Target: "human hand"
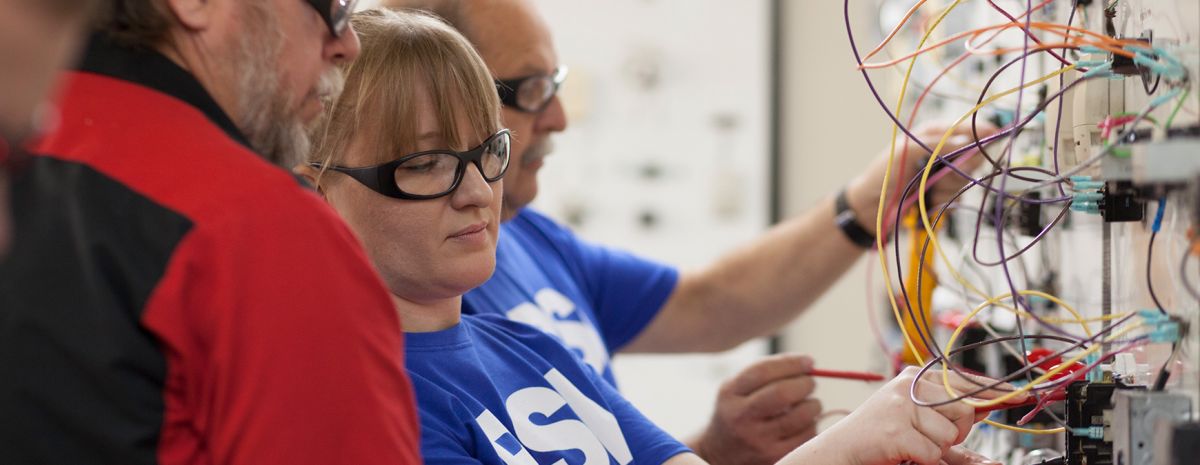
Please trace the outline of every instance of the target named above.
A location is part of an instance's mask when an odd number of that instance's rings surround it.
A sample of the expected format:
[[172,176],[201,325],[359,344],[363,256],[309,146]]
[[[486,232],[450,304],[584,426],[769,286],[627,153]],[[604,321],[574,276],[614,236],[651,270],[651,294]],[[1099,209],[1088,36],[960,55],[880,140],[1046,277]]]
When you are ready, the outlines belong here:
[[[940,382],[940,371],[930,371],[919,382],[916,378],[917,368],[910,367],[882,388],[853,413],[796,451],[783,462],[791,464],[814,463],[845,465],[893,465],[909,461],[922,465],[971,465],[987,463],[975,455],[951,448],[964,440],[974,423],[987,415],[977,415],[973,407],[959,401],[937,407],[925,407],[915,404],[910,397],[910,388],[916,382],[914,391],[919,399],[928,402],[944,400],[949,398]],[[951,375],[951,386],[961,392],[974,391],[978,386],[964,379]],[[980,394],[976,398],[985,399],[999,397],[1004,392],[996,390]],[[1027,396],[1023,394],[1010,399],[1009,403],[1017,403],[1025,400]],[[990,384],[986,378],[975,379]]]
[[990,459],[973,451],[957,446],[949,449],[942,459],[939,465],[1001,465],[1000,462]]
[[742,465],[773,463],[816,435],[817,420],[822,408],[819,401],[809,398],[815,388],[815,381],[807,373],[812,369],[813,361],[809,356],[783,354],[768,357],[746,368],[724,384],[718,394],[716,409],[708,426],[692,446],[697,454],[710,463],[721,465]]
[[[858,218],[876,218],[880,192],[888,164],[889,154],[886,148],[868,167],[863,173],[849,184],[847,196],[851,206]],[[905,144],[906,137],[902,133],[896,141],[896,154],[889,177],[888,197],[889,205],[898,200],[894,195],[897,183],[903,188],[924,169],[930,153],[911,141]],[[930,181],[927,187],[932,205],[946,202],[960,189],[967,184],[968,180],[950,171],[938,182]],[[945,146],[939,152],[939,156],[944,156],[964,146],[975,144],[969,124],[962,124],[955,128]],[[912,132],[930,148],[935,148],[948,129],[949,125],[933,123],[920,126]],[[955,165],[964,172],[969,173],[982,164],[983,158],[978,153],[969,152],[956,159]],[[998,129],[985,123],[978,125],[978,134],[981,140],[996,133]],[[870,232],[874,233],[875,221],[860,221]],[[910,194],[909,199],[916,199],[915,194]],[[937,170],[931,176],[937,175]]]

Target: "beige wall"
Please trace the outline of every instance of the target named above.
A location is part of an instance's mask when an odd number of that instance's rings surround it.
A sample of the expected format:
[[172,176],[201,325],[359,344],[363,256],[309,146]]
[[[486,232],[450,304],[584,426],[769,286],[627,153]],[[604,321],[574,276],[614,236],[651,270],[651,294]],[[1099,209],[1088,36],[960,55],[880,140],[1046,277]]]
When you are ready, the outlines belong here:
[[[871,96],[855,65],[846,37],[843,21],[843,2],[835,0],[783,0],[783,64],[782,141],[784,174],[781,178],[784,215],[795,215],[829,195],[859,172],[885,145],[890,129],[886,117]],[[875,277],[879,275],[877,255],[866,257],[804,316],[784,332],[784,350],[814,355],[818,367],[833,369],[883,369],[883,359],[872,339],[866,316],[865,266],[872,266]],[[827,410],[855,407],[874,390],[871,385],[843,380],[820,380],[817,394]],[[850,4],[860,49],[870,48],[879,40],[874,23],[877,16],[873,0],[857,0]],[[890,89],[881,89],[886,98],[896,93]],[[876,77],[881,80],[890,75],[877,72]]]

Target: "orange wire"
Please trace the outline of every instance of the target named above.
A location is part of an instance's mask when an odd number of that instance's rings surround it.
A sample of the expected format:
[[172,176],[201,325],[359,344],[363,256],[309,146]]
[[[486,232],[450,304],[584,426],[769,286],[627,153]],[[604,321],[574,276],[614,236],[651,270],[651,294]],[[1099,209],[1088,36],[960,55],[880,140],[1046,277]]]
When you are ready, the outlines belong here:
[[883,40],[872,50],[864,56],[862,60],[865,61],[870,59],[878,53],[889,43],[908,21],[919,8],[925,4],[927,0],[920,0],[907,12],[903,18]]
[[[1064,43],[1068,47],[1072,47],[1082,44],[1092,45],[1112,53],[1133,58],[1134,54],[1119,47],[1130,44],[1138,44],[1137,40],[1119,39],[1114,39],[1072,26],[1041,22],[1032,22],[1029,27],[1054,33],[1063,36],[1067,39],[1079,39],[1059,30],[1075,31],[1096,37],[1105,43],[1080,40],[1078,44]],[[944,46],[966,37],[976,37],[990,31],[1008,29],[1021,26],[1010,22],[1003,24],[998,24],[956,34],[942,41],[909,54],[883,63],[865,63],[857,69],[876,69],[890,67],[912,58]],[[986,54],[999,54],[1023,50],[1024,48],[1017,49],[1004,49],[991,52]],[[1051,44],[1059,46],[1053,47],[1042,46],[1030,49],[1063,48],[1063,44]]]
[[[930,93],[935,84],[952,70],[973,54],[968,52],[961,55],[946,67],[932,80],[926,86],[914,105],[908,121],[908,127],[912,128],[923,103]],[[896,208],[903,189],[903,184],[898,182],[893,193],[892,200],[889,204],[887,211],[891,211]],[[903,143],[900,154],[900,167],[906,166],[910,141],[906,136]],[[1029,14],[1048,5],[1052,0],[1046,0],[1015,19],[1019,20]],[[1000,35],[1000,31],[996,31],[978,46],[983,46],[992,42]],[[968,45],[978,35],[974,35],[966,41]],[[1033,40],[1041,44],[1034,36]],[[885,222],[888,226],[892,226],[889,222]],[[891,228],[884,228],[885,232]],[[889,215],[889,221],[893,218]]]
[[[1023,23],[1018,22],[1028,15],[1038,10],[1043,8],[1054,0],[1045,0],[1014,19],[1016,20],[1010,22],[1018,25],[1023,28]],[[974,35],[966,41],[965,46],[966,50],[971,50],[973,48],[978,48],[972,46],[972,40],[980,35]],[[989,39],[979,46],[985,45],[998,37],[1001,31],[996,31]],[[1036,43],[1041,44],[1041,41],[1034,35],[1030,32],[1029,36]]]

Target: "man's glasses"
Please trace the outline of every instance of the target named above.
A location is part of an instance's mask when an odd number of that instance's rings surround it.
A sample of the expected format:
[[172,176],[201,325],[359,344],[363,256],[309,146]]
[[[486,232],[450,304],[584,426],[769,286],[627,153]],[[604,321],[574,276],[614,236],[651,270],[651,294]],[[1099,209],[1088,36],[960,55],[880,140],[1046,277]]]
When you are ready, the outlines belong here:
[[559,67],[551,75],[538,75],[495,81],[501,101],[504,105],[529,113],[539,113],[547,107],[567,77],[568,71],[566,67]]
[[354,10],[358,0],[306,0],[308,4],[314,8],[319,13],[334,37],[340,37],[348,26],[350,17]]
[[[372,190],[388,197],[409,200],[422,200],[438,198],[452,193],[461,183],[468,163],[474,164],[486,181],[490,183],[500,180],[506,172],[510,159],[511,136],[509,130],[502,129],[475,148],[464,152],[457,152],[449,150],[431,150],[406,155],[394,161],[369,167],[353,168],[331,166],[327,169],[348,175]],[[309,163],[315,168],[321,169],[321,163]]]

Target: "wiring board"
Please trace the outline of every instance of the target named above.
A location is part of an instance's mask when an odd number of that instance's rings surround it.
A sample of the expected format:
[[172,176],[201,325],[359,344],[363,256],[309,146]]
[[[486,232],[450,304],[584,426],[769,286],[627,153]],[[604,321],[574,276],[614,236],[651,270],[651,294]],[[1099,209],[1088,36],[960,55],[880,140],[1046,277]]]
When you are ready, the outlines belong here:
[[[1196,462],[1196,457],[1180,458],[1175,446],[1190,440],[1200,403],[1200,297],[1195,284],[1200,278],[1200,92],[1200,3],[1193,0],[987,0],[925,1],[880,1],[879,34],[848,29],[851,47],[868,89],[894,124],[893,172],[898,179],[881,187],[879,265],[886,279],[888,309],[901,336],[887,354],[899,363],[923,365],[929,372],[980,372],[1009,383],[1005,396],[986,401],[946,387],[947,399],[913,399],[921,405],[955,400],[986,408],[1025,391],[1036,395],[1039,404],[1018,413],[996,414],[972,435],[973,445],[1011,463],[1162,465]],[[953,195],[932,188],[940,180],[967,185]],[[943,121],[932,139],[915,137],[932,121]],[[901,176],[912,163],[919,167],[917,176]]]

